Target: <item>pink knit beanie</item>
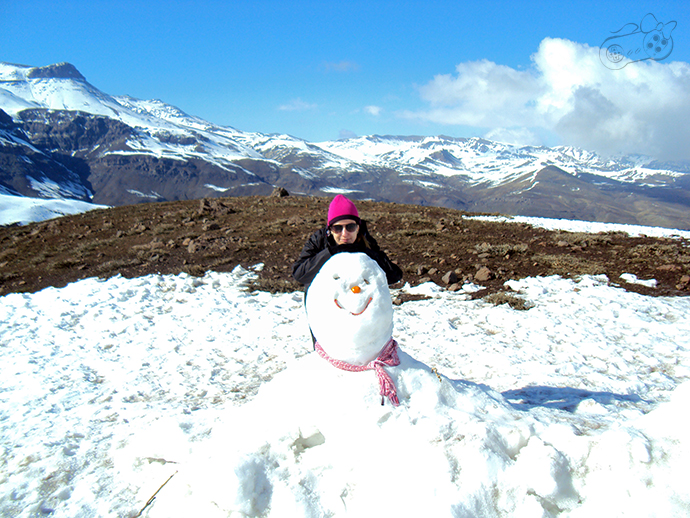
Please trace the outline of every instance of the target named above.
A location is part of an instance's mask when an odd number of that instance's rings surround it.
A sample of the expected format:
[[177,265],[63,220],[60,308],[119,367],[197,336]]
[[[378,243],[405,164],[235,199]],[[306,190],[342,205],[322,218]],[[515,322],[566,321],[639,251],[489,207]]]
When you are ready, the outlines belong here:
[[354,203],[343,195],[339,194],[332,201],[329,207],[328,214],[328,225],[329,227],[338,221],[345,219],[351,219],[355,221],[359,224],[360,222],[358,211]]

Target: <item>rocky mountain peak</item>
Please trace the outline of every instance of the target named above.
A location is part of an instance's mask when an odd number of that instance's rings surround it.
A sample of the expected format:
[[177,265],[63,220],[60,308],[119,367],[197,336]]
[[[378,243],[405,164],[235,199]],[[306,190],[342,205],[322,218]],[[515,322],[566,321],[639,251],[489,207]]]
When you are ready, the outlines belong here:
[[74,79],[82,81],[86,81],[85,77],[80,73],[74,65],[66,62],[64,62],[46,66],[31,68],[27,74],[27,79],[37,79],[41,78],[56,79]]

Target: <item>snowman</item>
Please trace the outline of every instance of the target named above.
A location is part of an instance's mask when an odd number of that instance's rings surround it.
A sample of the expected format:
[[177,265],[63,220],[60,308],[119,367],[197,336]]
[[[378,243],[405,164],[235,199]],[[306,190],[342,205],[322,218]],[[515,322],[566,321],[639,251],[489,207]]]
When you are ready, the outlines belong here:
[[380,385],[383,405],[384,397],[388,397],[393,405],[399,405],[394,384],[384,367],[400,365],[396,341],[392,338],[393,322],[393,307],[385,273],[374,260],[364,253],[341,253],[333,256],[323,266],[308,289],[306,300],[307,319],[316,340],[315,349],[320,356],[337,368],[352,372],[375,370]]

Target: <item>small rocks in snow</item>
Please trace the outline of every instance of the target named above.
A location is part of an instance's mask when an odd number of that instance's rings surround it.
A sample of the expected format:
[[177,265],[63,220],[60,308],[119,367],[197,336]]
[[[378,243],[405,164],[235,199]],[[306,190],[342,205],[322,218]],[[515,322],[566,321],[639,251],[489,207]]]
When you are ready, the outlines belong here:
[[453,271],[449,271],[442,277],[442,281],[447,285],[451,285],[456,283],[458,282],[458,278],[457,274]]

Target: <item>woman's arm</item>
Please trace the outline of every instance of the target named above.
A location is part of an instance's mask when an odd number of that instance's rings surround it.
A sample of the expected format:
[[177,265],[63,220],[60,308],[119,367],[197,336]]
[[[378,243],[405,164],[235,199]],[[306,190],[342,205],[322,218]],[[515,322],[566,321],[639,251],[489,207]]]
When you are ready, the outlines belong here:
[[309,285],[323,265],[332,255],[327,245],[325,230],[321,229],[312,235],[304,246],[297,261],[293,265],[292,270],[293,278],[302,284]]
[[388,284],[393,284],[401,280],[403,276],[402,270],[394,263],[387,256],[380,248],[375,239],[369,234],[364,221],[362,221],[362,228],[364,241],[367,245],[365,251],[369,256],[373,258],[382,269],[386,275]]

